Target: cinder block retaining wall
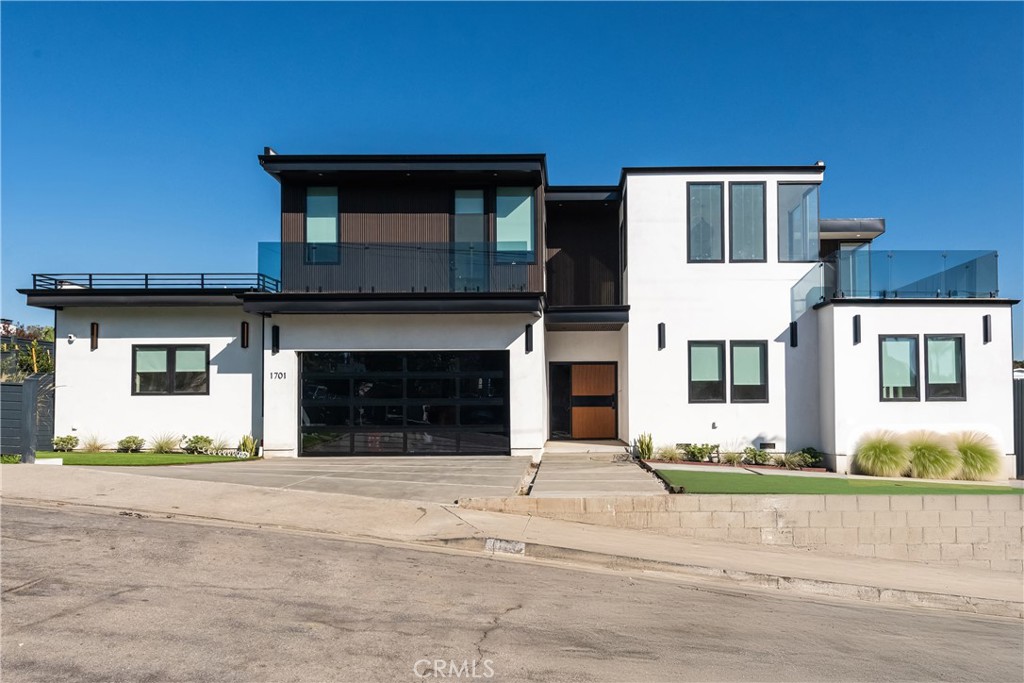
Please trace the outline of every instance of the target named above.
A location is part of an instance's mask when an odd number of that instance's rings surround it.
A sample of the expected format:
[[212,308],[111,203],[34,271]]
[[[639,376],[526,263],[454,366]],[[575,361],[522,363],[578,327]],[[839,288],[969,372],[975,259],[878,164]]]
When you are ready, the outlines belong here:
[[896,496],[874,495],[783,495],[777,496],[688,494],[640,497],[568,498],[481,498],[460,500],[461,508],[529,515],[623,528],[652,530],[664,534],[696,539],[818,549],[838,554],[894,559],[1024,573],[1024,516],[1022,495]]

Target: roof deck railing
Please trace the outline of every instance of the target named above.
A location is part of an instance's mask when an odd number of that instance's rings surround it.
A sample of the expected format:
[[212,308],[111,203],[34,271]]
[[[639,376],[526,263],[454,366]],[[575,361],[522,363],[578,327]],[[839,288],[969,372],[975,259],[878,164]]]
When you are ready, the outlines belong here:
[[40,290],[187,290],[220,290],[274,292],[280,291],[280,280],[262,273],[72,273],[68,274],[33,274],[33,289]]

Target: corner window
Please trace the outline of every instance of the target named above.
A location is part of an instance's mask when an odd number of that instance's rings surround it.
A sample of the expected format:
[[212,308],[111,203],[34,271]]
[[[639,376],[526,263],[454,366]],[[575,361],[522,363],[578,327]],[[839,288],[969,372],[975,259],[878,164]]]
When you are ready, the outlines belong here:
[[209,394],[209,345],[172,345],[150,346],[132,345],[133,378],[132,395],[163,394]]
[[807,262],[816,261],[819,257],[819,186],[815,184],[795,184],[779,183],[778,188],[778,223],[779,257],[780,262]]
[[338,189],[334,187],[307,187],[305,238],[306,262],[312,264],[336,264],[340,262]]
[[926,400],[966,400],[965,373],[962,335],[925,335],[925,377],[926,387],[925,396]]
[[496,192],[496,250],[501,262],[519,260],[532,262],[534,257],[535,212],[534,207],[534,189],[527,187],[497,187]]
[[882,401],[919,401],[918,364],[918,336],[880,336],[880,397]]
[[729,184],[730,206],[730,262],[764,262],[766,246],[765,207],[765,183],[733,183]]
[[690,403],[713,402],[725,402],[725,368],[724,359],[725,343],[721,341],[690,341],[689,346],[689,399]]
[[767,341],[736,341],[731,343],[731,402],[768,402],[767,364]]
[[723,192],[721,183],[689,183],[688,188],[688,262],[723,262]]

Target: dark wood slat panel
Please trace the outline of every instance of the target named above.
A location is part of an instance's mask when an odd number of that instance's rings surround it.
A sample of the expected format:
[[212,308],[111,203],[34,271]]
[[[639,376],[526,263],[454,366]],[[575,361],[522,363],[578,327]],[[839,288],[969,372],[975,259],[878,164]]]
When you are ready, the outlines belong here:
[[615,409],[609,407],[572,407],[572,439],[611,439],[616,438]]
[[589,364],[585,365],[572,365],[572,396],[610,396],[615,394],[615,366],[611,364]]

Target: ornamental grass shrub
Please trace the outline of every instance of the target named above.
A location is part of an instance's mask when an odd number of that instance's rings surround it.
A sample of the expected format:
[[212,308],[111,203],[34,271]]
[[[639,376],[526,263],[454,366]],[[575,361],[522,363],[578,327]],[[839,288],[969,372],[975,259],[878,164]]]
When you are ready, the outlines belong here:
[[905,445],[898,435],[888,430],[881,430],[865,434],[857,443],[853,459],[852,466],[857,473],[875,476],[898,477],[908,472],[910,465],[910,457]]
[[954,448],[959,455],[961,460],[959,472],[955,475],[957,479],[972,480],[993,480],[998,478],[1001,472],[1001,458],[996,444],[989,436],[979,432],[967,431],[952,434],[951,438]]
[[651,433],[642,433],[634,440],[634,452],[638,458],[646,460],[651,458],[653,454],[653,439]]
[[947,437],[941,435],[931,431],[919,430],[904,435],[903,439],[910,457],[910,475],[915,478],[934,479],[950,479],[961,470],[961,459],[959,454],[952,446]]
[[161,454],[168,454],[173,453],[179,450],[182,437],[180,434],[166,432],[150,437],[149,441],[152,453]]
[[105,451],[109,449],[109,444],[97,435],[90,435],[85,437],[82,443],[82,451],[89,453],[96,453]]
[[670,462],[680,460],[681,456],[679,449],[673,445],[662,445],[657,448],[655,452],[655,458],[658,459]]

